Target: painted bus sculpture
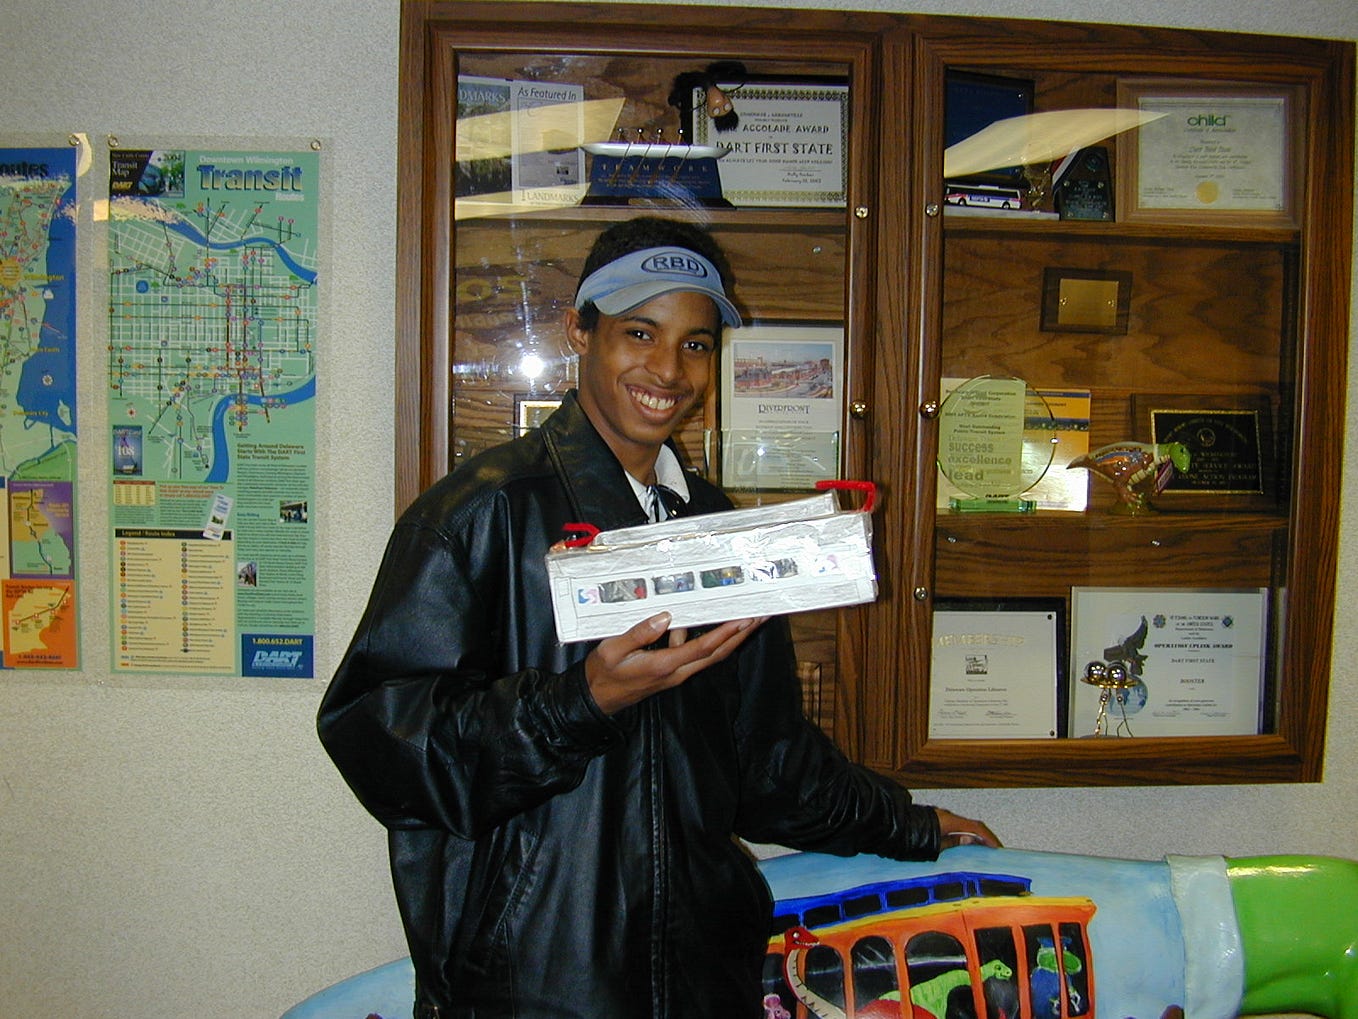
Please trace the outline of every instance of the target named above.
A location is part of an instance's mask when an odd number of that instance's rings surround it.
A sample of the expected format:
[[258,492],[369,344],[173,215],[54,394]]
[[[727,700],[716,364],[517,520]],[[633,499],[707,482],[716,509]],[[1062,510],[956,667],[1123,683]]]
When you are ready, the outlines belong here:
[[[777,903],[763,976],[764,1019],[1222,1019],[1251,1014],[1308,1013],[1332,1019],[1358,1019],[1358,861],[1316,856],[1176,857],[1150,862],[968,846],[945,851],[936,862],[906,863],[869,856],[846,858],[794,853],[759,863]],[[282,1019],[405,1019],[413,1009],[413,969],[402,959],[328,988],[287,1011]]]

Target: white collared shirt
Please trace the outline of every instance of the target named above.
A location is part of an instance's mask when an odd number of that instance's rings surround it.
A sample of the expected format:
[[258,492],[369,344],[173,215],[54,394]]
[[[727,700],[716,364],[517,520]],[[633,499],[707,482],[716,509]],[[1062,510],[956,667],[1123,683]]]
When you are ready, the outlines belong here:
[[[691,498],[684,471],[672,449],[666,445],[662,445],[655,463],[656,482],[669,488],[675,492],[687,503]],[[627,472],[627,477],[643,510],[654,523],[653,498],[649,487]]]

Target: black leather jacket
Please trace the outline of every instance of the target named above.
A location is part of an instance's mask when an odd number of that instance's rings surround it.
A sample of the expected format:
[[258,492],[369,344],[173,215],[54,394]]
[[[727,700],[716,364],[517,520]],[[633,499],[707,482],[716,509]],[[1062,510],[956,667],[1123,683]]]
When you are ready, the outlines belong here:
[[[568,522],[586,521],[605,529],[645,522],[620,466],[571,396],[541,428],[473,460],[424,492],[395,526],[364,617],[320,707],[320,739],[362,803],[388,830],[394,885],[417,976],[417,1014],[466,1017],[761,1017],[759,979],[772,903],[758,870],[730,836],[840,854],[868,851],[899,858],[937,855],[937,817],[894,784],[851,764],[802,715],[786,621],[773,618],[730,660],[610,718],[601,713],[588,692],[582,661],[592,645],[557,643],[543,556]],[[694,478],[690,513],[728,508],[719,490]]]

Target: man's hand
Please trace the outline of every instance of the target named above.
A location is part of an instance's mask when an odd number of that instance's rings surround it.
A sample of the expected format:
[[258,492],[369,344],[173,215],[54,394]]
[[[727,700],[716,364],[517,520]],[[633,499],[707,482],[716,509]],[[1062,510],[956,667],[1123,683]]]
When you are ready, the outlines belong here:
[[603,640],[588,656],[585,662],[585,672],[590,691],[600,709],[609,716],[662,690],[679,685],[698,672],[725,659],[747,639],[764,619],[743,619],[724,623],[690,641],[685,629],[670,630],[666,648],[644,650],[664,633],[671,619],[669,612],[662,612],[638,623],[621,635]]
[[938,817],[942,836],[941,848],[945,849],[964,844],[981,844],[1000,849],[1001,844],[998,839],[984,823],[958,816],[942,808],[934,808]]

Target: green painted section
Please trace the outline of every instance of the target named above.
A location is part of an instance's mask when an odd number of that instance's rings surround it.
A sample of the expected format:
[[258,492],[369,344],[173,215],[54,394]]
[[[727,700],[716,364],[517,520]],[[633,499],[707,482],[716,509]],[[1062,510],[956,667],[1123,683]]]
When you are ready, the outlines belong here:
[[1245,990],[1240,1013],[1308,1012],[1331,1019],[1358,1019],[1358,862],[1338,858],[1282,855],[1227,860],[1227,872],[1241,934],[1245,968]]

